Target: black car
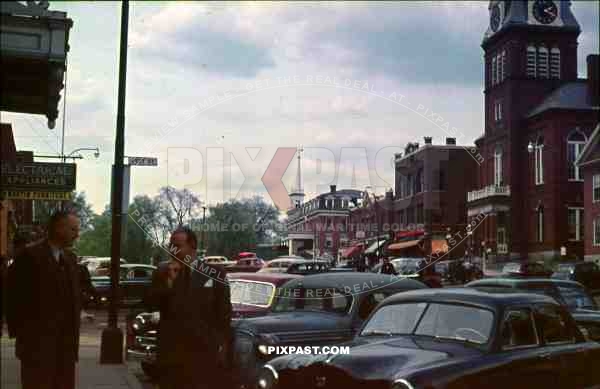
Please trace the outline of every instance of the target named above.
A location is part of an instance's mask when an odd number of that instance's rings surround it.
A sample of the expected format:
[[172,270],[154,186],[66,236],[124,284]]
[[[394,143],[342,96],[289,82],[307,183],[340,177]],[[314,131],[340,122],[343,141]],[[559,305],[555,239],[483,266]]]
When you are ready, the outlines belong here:
[[600,268],[596,263],[588,261],[588,262],[581,261],[579,262],[559,264],[556,272],[552,276],[552,278],[576,281],[585,286],[588,290],[600,293]]
[[544,294],[554,298],[568,309],[575,320],[580,330],[588,339],[600,342],[600,311],[598,306],[582,285],[576,282],[563,280],[551,279],[521,279],[499,278],[490,278],[469,283],[465,286],[475,288],[482,290],[491,290],[499,292],[505,291],[512,292],[516,291],[524,293],[535,293]]
[[285,283],[277,295],[270,313],[266,316],[242,320],[236,323],[234,330],[235,337],[233,366],[239,374],[238,386],[246,387],[255,381],[256,372],[273,356],[267,352],[269,346],[309,345],[313,346],[337,344],[352,339],[372,310],[384,299],[390,295],[411,290],[428,288],[422,283],[411,279],[404,279],[382,274],[351,272],[336,272],[310,275]]
[[314,355],[283,355],[272,360],[262,368],[257,379],[257,387],[261,389],[315,389],[359,388],[380,389],[478,388],[493,389],[543,388],[562,389],[597,387],[600,382],[600,343],[586,341],[566,309],[550,297],[536,294],[494,294],[470,288],[452,288],[423,290],[401,293],[388,298],[376,308],[352,342],[347,343],[349,353]]
[[[156,267],[151,265],[141,264],[120,264],[120,271],[119,288],[121,296],[120,300],[123,305],[131,306],[140,305],[147,290],[151,287],[152,275]],[[92,303],[98,306],[103,306],[108,304],[110,300],[111,290],[111,282],[109,276],[96,276],[91,279],[95,292]]]
[[507,277],[523,278],[526,277],[550,277],[553,273],[553,271],[542,263],[538,262],[525,261],[523,262],[514,262],[508,263],[503,266],[502,273]]

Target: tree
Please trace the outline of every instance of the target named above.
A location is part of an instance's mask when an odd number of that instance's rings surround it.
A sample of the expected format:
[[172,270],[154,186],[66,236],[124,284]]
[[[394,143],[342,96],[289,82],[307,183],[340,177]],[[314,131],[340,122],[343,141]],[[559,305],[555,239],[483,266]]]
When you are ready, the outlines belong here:
[[[90,204],[87,201],[85,192],[74,192],[72,200],[64,203],[63,208],[73,210],[78,216],[80,220],[80,228],[82,231],[86,231],[91,228],[94,214]],[[46,225],[51,215],[58,209],[60,204],[58,201],[42,200],[35,200],[34,214],[34,219],[42,225]]]
[[185,225],[186,221],[190,223],[192,219],[198,216],[201,203],[197,196],[187,189],[178,189],[168,186],[160,189],[158,198],[162,205],[163,215],[171,230],[173,230],[180,226]]

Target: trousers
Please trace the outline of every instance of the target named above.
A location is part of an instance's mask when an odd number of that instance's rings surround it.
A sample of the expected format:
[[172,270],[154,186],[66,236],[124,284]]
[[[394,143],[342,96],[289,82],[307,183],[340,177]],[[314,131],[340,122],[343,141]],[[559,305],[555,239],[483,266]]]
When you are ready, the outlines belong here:
[[55,360],[39,362],[21,361],[21,381],[23,389],[75,389],[75,361],[66,361],[59,359]]

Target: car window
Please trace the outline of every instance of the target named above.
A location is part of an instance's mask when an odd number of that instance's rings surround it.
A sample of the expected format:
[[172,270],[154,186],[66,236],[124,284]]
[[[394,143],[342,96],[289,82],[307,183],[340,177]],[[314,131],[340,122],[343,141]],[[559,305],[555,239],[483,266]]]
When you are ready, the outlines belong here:
[[533,346],[539,344],[537,335],[532,318],[531,310],[527,308],[516,308],[514,309],[510,309],[506,314],[501,328],[502,348],[507,349],[518,347]]
[[359,307],[358,316],[361,320],[365,320],[370,314],[376,306],[388,296],[388,294],[381,292],[376,292],[368,295],[364,297]]
[[493,323],[494,314],[488,310],[455,304],[443,304],[434,303],[430,304],[414,334],[425,335],[443,338],[464,339],[481,344],[486,343],[489,339]]
[[147,278],[151,277],[151,273],[146,269],[135,269],[133,272],[133,277],[136,278]]
[[261,283],[242,280],[233,280],[228,284],[230,285],[231,301],[232,303],[263,306],[268,306],[271,300],[275,287],[270,284]]
[[577,287],[573,287],[559,286],[558,289],[560,295],[565,302],[568,307],[574,309],[596,309],[596,305],[592,298],[587,294],[583,288]]
[[309,289],[301,288],[281,288],[277,294],[277,299],[273,306],[273,312],[284,312],[308,310],[317,311],[323,311],[344,314],[348,312],[352,304],[353,297],[342,293],[334,288],[313,288]]
[[412,334],[419,319],[428,305],[425,303],[406,303],[404,304],[399,304],[387,305],[377,310],[371,318],[366,324],[361,332],[361,336],[367,336],[380,333],[401,334]]
[[575,340],[574,335],[570,329],[565,317],[558,307],[550,306],[543,306],[536,309],[536,321],[541,331],[544,340],[546,344],[569,342],[574,342]]

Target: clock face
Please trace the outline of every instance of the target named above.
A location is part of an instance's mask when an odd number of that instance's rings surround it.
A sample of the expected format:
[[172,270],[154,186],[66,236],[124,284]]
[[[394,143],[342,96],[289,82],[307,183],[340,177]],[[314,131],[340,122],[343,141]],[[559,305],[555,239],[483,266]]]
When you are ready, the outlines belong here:
[[496,5],[492,8],[490,16],[490,25],[491,29],[495,32],[497,31],[501,20],[500,9],[498,5]]
[[535,0],[533,6],[533,15],[538,22],[545,24],[549,24],[553,22],[556,18],[558,14],[558,10],[557,6],[555,2],[551,0]]

